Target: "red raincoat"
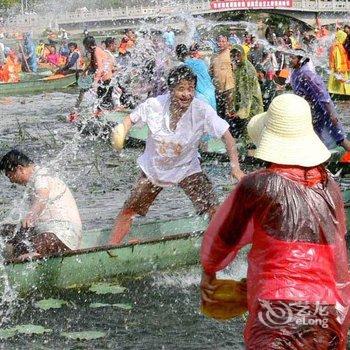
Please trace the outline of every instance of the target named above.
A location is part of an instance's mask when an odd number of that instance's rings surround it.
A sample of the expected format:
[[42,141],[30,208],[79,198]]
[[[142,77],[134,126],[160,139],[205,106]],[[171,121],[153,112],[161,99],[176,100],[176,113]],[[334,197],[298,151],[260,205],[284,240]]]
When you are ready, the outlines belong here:
[[345,349],[349,324],[350,280],[345,239],[345,219],[342,196],[338,186],[323,167],[306,168],[294,166],[271,165],[269,168],[247,175],[236,187],[216,213],[204,236],[201,253],[202,264],[206,273],[212,274],[226,267],[235,257],[240,248],[247,244],[253,243],[248,256],[248,268],[247,279],[249,316],[244,334],[246,347],[250,350],[274,350],[291,349],[316,350]]

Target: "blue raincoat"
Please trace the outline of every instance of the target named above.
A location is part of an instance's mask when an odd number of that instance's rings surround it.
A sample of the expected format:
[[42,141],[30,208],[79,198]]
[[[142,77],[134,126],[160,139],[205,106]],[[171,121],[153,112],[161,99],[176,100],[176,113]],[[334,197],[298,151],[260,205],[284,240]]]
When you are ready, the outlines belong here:
[[33,41],[30,35],[26,34],[28,35],[25,35],[24,46],[24,52],[27,58],[27,63],[31,71],[35,73],[36,71],[37,73],[37,62],[36,57],[35,46]]
[[204,61],[200,59],[193,58],[189,58],[185,60],[184,64],[190,68],[197,76],[196,97],[208,103],[215,111],[216,109],[215,88],[213,84],[206,65]]

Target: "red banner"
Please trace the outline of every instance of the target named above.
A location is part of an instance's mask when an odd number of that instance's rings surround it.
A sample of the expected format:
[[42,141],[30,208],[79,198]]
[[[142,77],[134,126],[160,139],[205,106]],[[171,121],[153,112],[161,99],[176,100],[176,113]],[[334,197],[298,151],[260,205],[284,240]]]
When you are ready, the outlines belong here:
[[215,10],[235,10],[235,9],[239,10],[244,9],[244,10],[255,9],[263,9],[284,8],[288,8],[292,7],[292,0],[212,0],[211,3],[211,8]]

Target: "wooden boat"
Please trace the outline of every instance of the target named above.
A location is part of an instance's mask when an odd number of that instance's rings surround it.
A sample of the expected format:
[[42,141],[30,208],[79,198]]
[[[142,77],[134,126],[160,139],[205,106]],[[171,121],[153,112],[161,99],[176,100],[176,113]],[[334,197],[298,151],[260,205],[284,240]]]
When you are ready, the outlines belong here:
[[70,86],[76,82],[76,77],[74,73],[69,75],[56,77],[54,76],[44,77],[40,74],[26,74],[20,82],[16,83],[10,83],[0,84],[0,97],[5,96],[10,96],[31,94],[49,92],[62,90]]
[[[137,276],[154,271],[174,269],[199,263],[199,252],[203,231],[207,228],[208,221],[201,217],[190,217],[135,225],[129,238],[139,238],[139,242],[124,244],[120,246],[106,246],[110,229],[88,231],[83,240],[83,249],[63,254],[59,254],[23,262],[7,261],[2,269],[1,274],[16,291],[21,295],[33,292],[51,293],[55,290],[74,288],[85,288],[96,282],[104,281],[123,276]],[[350,179],[349,188],[344,191],[345,206],[349,231],[350,209]],[[1,285],[2,292],[5,285]]]
[[134,226],[130,236],[140,239],[140,243],[130,243],[119,246],[106,246],[110,229],[90,231],[84,236],[83,243],[84,249],[59,255],[54,255],[44,258],[23,262],[7,262],[2,273],[6,274],[9,282],[21,295],[34,291],[42,292],[68,288],[75,286],[86,287],[96,282],[124,275],[137,275],[156,270],[171,269],[198,263],[199,259],[199,251],[201,240],[201,236],[207,225],[207,220],[200,217],[189,217]]

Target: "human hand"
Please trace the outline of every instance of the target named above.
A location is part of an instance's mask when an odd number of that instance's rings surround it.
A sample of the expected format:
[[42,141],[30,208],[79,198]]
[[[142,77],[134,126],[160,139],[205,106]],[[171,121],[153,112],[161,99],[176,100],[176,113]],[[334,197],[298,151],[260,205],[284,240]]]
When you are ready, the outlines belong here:
[[217,289],[217,286],[214,286],[212,283],[216,278],[215,274],[211,275],[208,274],[203,271],[200,285],[201,291],[201,298],[203,302],[210,303],[214,303],[218,302],[212,299],[211,298],[211,297],[216,289]]

